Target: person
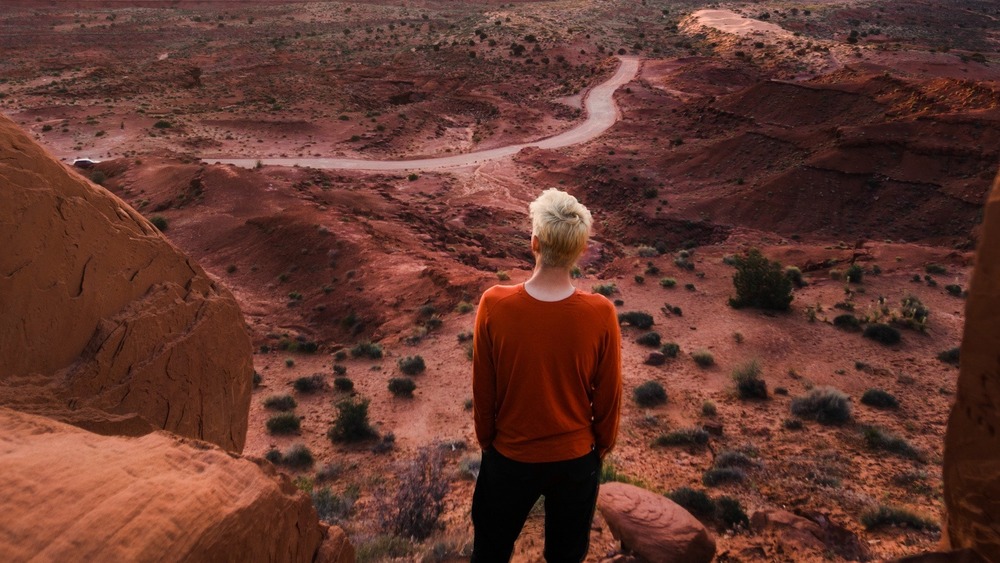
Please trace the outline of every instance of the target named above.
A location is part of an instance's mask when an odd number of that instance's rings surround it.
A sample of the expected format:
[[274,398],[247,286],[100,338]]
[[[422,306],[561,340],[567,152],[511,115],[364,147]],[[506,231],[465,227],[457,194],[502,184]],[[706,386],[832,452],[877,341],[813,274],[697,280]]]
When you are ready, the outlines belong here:
[[591,214],[575,197],[556,189],[546,190],[529,206],[532,225],[531,248],[536,260],[532,277],[520,285],[491,287],[482,295],[476,316],[473,343],[473,404],[476,439],[484,452],[471,506],[474,535],[472,562],[509,562],[515,542],[533,505],[544,495],[545,527],[544,557],[549,562],[580,562],[586,557],[598,491],[601,461],[616,442],[621,400],[621,335],[614,306],[602,295],[580,291],[573,286],[571,269],[586,248],[592,222]]

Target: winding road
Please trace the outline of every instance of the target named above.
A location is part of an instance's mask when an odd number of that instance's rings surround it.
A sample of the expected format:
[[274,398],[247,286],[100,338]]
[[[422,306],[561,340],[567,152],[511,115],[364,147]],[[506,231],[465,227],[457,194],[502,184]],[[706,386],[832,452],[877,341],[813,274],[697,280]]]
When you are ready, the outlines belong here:
[[207,158],[202,160],[207,163],[231,164],[245,168],[254,168],[258,162],[265,165],[310,167],[320,169],[344,169],[378,171],[399,171],[432,170],[470,166],[504,158],[514,154],[527,147],[554,149],[584,143],[597,138],[618,121],[620,114],[612,96],[618,88],[634,79],[639,69],[639,59],[635,57],[620,57],[621,64],[615,74],[607,81],[593,88],[587,93],[584,104],[587,114],[586,120],[571,129],[551,137],[525,143],[468,153],[440,157],[406,160],[374,160],[335,158],[305,158],[225,159]]

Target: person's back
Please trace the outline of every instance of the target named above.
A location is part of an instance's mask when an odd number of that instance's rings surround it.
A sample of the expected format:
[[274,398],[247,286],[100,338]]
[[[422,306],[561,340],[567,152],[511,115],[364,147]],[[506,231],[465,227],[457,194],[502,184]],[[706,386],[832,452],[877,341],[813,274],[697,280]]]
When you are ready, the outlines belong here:
[[550,189],[531,205],[533,224],[532,249],[536,256],[536,269],[530,281],[516,286],[496,286],[486,291],[480,301],[474,336],[473,391],[476,434],[484,453],[473,501],[473,521],[476,534],[473,561],[507,561],[528,513],[540,495],[545,495],[547,561],[581,561],[586,554],[599,480],[600,460],[615,443],[621,398],[620,335],[614,306],[604,297],[573,289],[569,271],[583,250],[590,227],[590,213],[570,195]]

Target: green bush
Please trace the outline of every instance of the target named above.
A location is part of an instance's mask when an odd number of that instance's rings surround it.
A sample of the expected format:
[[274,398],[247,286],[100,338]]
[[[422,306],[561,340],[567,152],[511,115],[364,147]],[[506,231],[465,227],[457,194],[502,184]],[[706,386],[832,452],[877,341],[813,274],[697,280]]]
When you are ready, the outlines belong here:
[[864,275],[864,269],[860,265],[856,264],[852,264],[845,272],[845,279],[850,283],[858,284],[862,283]]
[[948,273],[946,267],[939,264],[934,263],[928,264],[925,268],[926,274],[940,275],[944,275]]
[[666,277],[660,279],[659,283],[660,283],[661,287],[668,288],[672,288],[677,285],[677,281],[673,278]]
[[761,378],[762,368],[757,360],[752,360],[736,368],[732,373],[732,378],[735,382],[738,394],[743,399],[767,399],[768,395],[766,382]]
[[351,348],[351,353],[352,357],[367,357],[371,359],[380,359],[383,355],[383,351],[380,344],[368,342],[362,342]]
[[618,323],[626,323],[630,326],[644,330],[648,329],[654,324],[652,315],[644,312],[632,311],[618,314]]
[[708,433],[704,430],[700,428],[686,428],[659,435],[653,443],[657,446],[678,446],[682,445],[699,446],[707,444],[709,439]]
[[733,282],[737,295],[728,301],[733,308],[750,307],[772,310],[787,310],[793,298],[792,293],[792,282],[785,276],[779,263],[770,261],[756,249],[752,249],[747,255],[735,258],[737,271],[733,277]]
[[846,394],[834,388],[823,386],[812,389],[806,396],[793,399],[791,405],[792,413],[803,418],[813,419],[825,425],[838,425],[848,422],[851,418],[851,410],[849,398]]
[[903,508],[880,505],[862,513],[860,520],[867,530],[871,530],[892,525],[912,528],[918,530],[929,530],[936,531],[940,528],[935,521]]
[[743,469],[735,467],[712,467],[704,472],[702,479],[703,484],[710,487],[725,483],[734,482],[740,483],[746,480],[746,474]]
[[314,462],[314,458],[312,452],[303,444],[294,444],[282,457],[282,464],[294,469],[300,470],[308,468],[312,466]]
[[883,323],[877,323],[867,326],[863,332],[863,336],[886,345],[892,345],[901,342],[901,335],[898,329]]
[[749,519],[738,500],[734,498],[726,496],[722,496],[716,500],[717,514],[717,519],[723,527],[731,529],[739,527],[749,527]]
[[362,400],[346,399],[335,404],[338,411],[337,417],[328,432],[328,438],[334,442],[357,442],[377,437],[377,433],[370,425],[368,419],[368,410],[369,402],[366,398]]
[[388,384],[388,390],[395,396],[400,397],[413,398],[413,392],[416,388],[416,384],[409,378],[391,378]]
[[168,121],[164,120],[160,120],[156,122],[155,122],[153,126],[154,128],[163,129],[171,128],[172,124]]
[[665,357],[670,358],[676,358],[680,352],[680,348],[678,344],[674,342],[669,342],[662,345],[659,350]]
[[756,462],[743,452],[732,450],[724,450],[717,455],[712,466],[719,468],[730,467],[741,467],[745,468],[758,466]]
[[332,368],[335,375],[342,376],[346,374],[347,370],[346,366],[338,364],[334,364]]
[[956,296],[960,296],[963,294],[963,290],[961,286],[956,284],[949,284],[945,286],[945,290],[951,295]]
[[649,332],[641,335],[636,339],[636,343],[642,346],[654,348],[660,346],[661,340],[661,336],[656,332]]
[[325,388],[324,376],[318,373],[314,375],[297,378],[293,383],[293,388],[298,392],[307,394],[322,390]]
[[881,389],[871,388],[864,392],[860,400],[862,404],[878,408],[898,408],[899,403],[895,396],[888,392]]
[[366,541],[361,542],[357,545],[356,552],[356,559],[358,563],[372,563],[386,561],[411,555],[414,548],[412,542],[405,538],[384,534],[380,534]]
[[716,505],[714,501],[703,491],[693,489],[689,487],[680,487],[664,495],[668,498],[686,510],[700,520],[710,520],[715,516]]
[[638,386],[634,389],[633,396],[636,403],[641,407],[648,408],[657,406],[666,403],[668,399],[667,394],[662,384],[656,381],[647,381]]
[[960,347],[955,347],[941,352],[937,357],[940,361],[956,366],[960,364]]
[[717,415],[717,408],[714,402],[707,400],[703,402],[701,410],[702,415],[708,417],[713,417]]
[[334,379],[334,388],[339,391],[349,392],[353,390],[354,386],[353,382],[350,378],[341,376]]
[[315,490],[311,494],[312,502],[318,513],[319,519],[330,524],[335,524],[347,518],[356,500],[356,491],[350,489],[342,495],[334,494],[328,485]]
[[274,448],[272,448],[265,453],[265,459],[272,463],[276,465],[281,463],[282,459],[282,455],[280,451]]
[[150,222],[161,232],[167,232],[169,225],[168,220],[164,217],[160,215],[155,215],[150,218]]
[[272,395],[264,399],[263,404],[265,408],[273,410],[284,411],[290,411],[297,407],[297,401],[290,395]]
[[904,327],[924,331],[929,317],[930,311],[917,297],[910,295],[902,300],[902,305],[900,311],[902,318],[896,321]]
[[834,318],[833,323],[835,327],[843,330],[856,332],[861,330],[861,323],[859,319],[852,314],[848,313],[844,313]]
[[904,439],[878,427],[868,426],[863,429],[863,434],[866,445],[872,450],[890,452],[911,459],[920,459],[920,452],[912,446]]
[[714,356],[708,350],[700,349],[691,353],[691,355],[696,364],[701,367],[709,367],[715,364]]
[[266,422],[266,427],[269,433],[274,434],[290,434],[299,431],[301,419],[293,413],[289,412],[283,412],[271,416]]
[[419,354],[414,356],[409,356],[402,358],[398,361],[398,365],[401,372],[408,375],[416,375],[425,371],[426,367],[424,360]]
[[798,267],[792,266],[787,266],[784,271],[785,275],[791,282],[795,287],[800,288],[804,287],[806,284],[801,271]]
[[600,284],[593,287],[593,292],[609,297],[618,291],[617,287],[613,282],[608,284]]

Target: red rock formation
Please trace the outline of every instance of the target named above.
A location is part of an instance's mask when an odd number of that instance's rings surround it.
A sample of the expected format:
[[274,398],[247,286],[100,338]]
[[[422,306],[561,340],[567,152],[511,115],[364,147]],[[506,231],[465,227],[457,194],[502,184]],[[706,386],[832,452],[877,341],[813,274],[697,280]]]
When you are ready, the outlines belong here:
[[638,487],[622,483],[601,484],[597,506],[615,538],[621,542],[622,546],[649,561],[682,561],[690,563],[709,562],[715,557],[715,541],[705,527],[693,516],[670,499]]
[[0,504],[5,508],[0,531],[0,551],[6,560],[89,561],[228,561],[353,562],[353,550],[340,529],[322,526],[309,500],[267,462],[242,459],[213,446],[157,431],[138,438],[100,436],[47,418],[0,408]]
[[216,285],[203,270],[171,245],[147,220],[113,195],[73,173],[29,139],[9,119],[0,118],[0,302],[0,405],[40,414],[105,434],[140,435],[157,428],[212,442],[232,451],[242,451],[246,435],[252,373],[252,350],[238,306],[229,291]]
[[996,560],[1000,551],[1000,419],[1000,175],[987,201],[975,269],[969,290],[956,401],[949,419],[944,451],[944,497],[946,512],[946,539],[953,548],[970,548],[988,560]]

